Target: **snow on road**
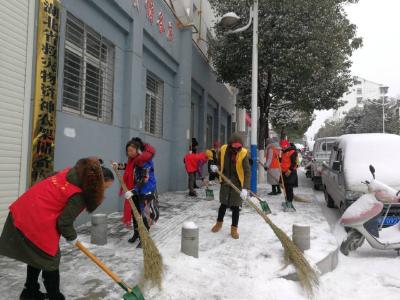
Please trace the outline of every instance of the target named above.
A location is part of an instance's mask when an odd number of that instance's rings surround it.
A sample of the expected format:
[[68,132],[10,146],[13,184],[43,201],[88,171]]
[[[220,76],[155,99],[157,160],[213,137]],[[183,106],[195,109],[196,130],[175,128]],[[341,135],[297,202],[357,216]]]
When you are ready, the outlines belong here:
[[[282,247],[274,234],[261,218],[257,216],[250,207],[244,206],[240,216],[239,227],[240,240],[233,240],[229,234],[231,214],[227,212],[223,229],[217,234],[209,232],[217,216],[218,201],[208,201],[197,199],[187,199],[184,192],[162,194],[161,200],[161,216],[159,221],[151,230],[151,234],[164,258],[165,274],[163,289],[144,289],[146,299],[166,300],[209,299],[233,299],[298,300],[307,299],[298,283],[283,279],[279,276],[292,269],[291,265],[283,271]],[[400,259],[394,251],[380,252],[365,245],[347,258],[340,254],[339,265],[336,270],[321,277],[319,290],[316,295],[315,299],[386,299],[400,299]],[[312,204],[295,202],[297,213],[283,213],[280,206],[283,196],[268,197],[273,213],[270,218],[290,236],[292,223],[312,224],[311,235],[311,250],[306,251],[306,256],[313,261],[324,253],[335,248],[345,236],[345,232],[337,223],[339,216],[337,210],[326,208],[322,192],[313,192],[311,182],[300,172],[300,188],[296,189],[295,193],[316,199]],[[121,299],[123,291],[81,253],[62,241],[61,247],[63,254],[61,265],[62,290],[68,299],[95,300],[100,299]],[[132,232],[120,225],[120,214],[116,213],[109,216],[108,244],[104,246],[88,245],[91,250],[122,278],[130,284],[138,282],[142,269],[142,250],[137,249],[127,242]],[[24,282],[25,268],[23,264],[0,257],[0,299],[17,299]],[[186,221],[194,221],[200,230],[200,257],[196,259],[180,253],[181,226]],[[90,227],[84,226],[79,229],[80,238],[87,243],[90,238]],[[264,197],[268,191],[261,186],[260,193]]]

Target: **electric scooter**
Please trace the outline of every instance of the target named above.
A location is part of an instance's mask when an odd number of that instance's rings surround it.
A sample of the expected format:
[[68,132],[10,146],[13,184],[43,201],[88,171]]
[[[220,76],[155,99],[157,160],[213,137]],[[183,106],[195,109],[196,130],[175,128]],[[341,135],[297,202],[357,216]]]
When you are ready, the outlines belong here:
[[[369,168],[373,177],[373,181],[366,181],[362,183],[368,186],[368,193],[363,195],[346,209],[340,221],[348,230],[346,240],[342,242],[340,249],[344,255],[348,255],[350,251],[353,251],[360,247],[366,239],[372,248],[382,250],[395,250],[399,256],[400,252],[400,222],[389,227],[383,228],[385,220],[388,216],[389,211],[391,207],[400,207],[400,192],[375,179],[375,169],[371,164]],[[372,234],[373,231],[367,229],[365,225],[377,219],[381,214],[384,207],[384,203],[388,205],[381,223],[377,222],[372,222],[379,227],[375,231],[379,234]]]

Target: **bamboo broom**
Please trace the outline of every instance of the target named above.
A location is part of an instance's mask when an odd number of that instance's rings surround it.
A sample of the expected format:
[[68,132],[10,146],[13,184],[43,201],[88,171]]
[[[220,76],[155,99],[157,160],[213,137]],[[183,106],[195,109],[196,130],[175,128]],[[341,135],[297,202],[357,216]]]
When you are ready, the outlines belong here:
[[[151,238],[144,224],[141,216],[133,202],[132,198],[128,200],[132,209],[135,220],[136,219],[138,226],[138,230],[143,251],[144,259],[144,281],[149,281],[153,284],[156,284],[160,289],[162,285],[163,269],[163,264],[162,257],[159,251],[154,242]],[[117,177],[124,192],[127,192],[128,190],[118,170],[118,168],[115,164],[111,164]]]
[[[314,290],[318,285],[318,278],[316,273],[305,258],[303,254],[288,236],[277,226],[273,223],[265,213],[261,210],[250,200],[246,199],[246,202],[252,206],[256,211],[265,221],[269,225],[280,241],[285,251],[285,257],[295,266],[299,280],[301,284],[309,296],[312,297],[314,294]],[[218,170],[217,172],[226,183],[233,189],[240,194],[241,191],[223,174]]]

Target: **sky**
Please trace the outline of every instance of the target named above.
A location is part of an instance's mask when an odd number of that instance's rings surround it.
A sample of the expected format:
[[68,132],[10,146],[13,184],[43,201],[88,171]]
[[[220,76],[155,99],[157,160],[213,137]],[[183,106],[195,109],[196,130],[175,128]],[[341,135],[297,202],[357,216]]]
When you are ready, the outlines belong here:
[[[354,52],[352,58],[353,63],[352,68],[352,74],[379,83],[389,86],[388,96],[400,96],[400,0],[360,0],[357,4],[348,5],[346,8],[350,21],[357,26],[357,35],[363,38],[363,47]],[[333,114],[330,112],[324,111],[316,112],[316,119],[306,134],[309,140],[316,133],[326,119]]]

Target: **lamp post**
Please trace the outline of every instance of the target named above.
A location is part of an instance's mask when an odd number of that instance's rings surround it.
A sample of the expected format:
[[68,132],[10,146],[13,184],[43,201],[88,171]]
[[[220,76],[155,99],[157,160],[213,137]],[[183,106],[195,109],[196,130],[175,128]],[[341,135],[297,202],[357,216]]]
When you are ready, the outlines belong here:
[[[253,21],[253,30],[252,53],[252,86],[251,109],[251,156],[253,163],[251,169],[251,190],[256,193],[257,189],[257,127],[258,115],[257,117],[258,99],[258,0],[254,0],[253,6],[250,9],[250,16],[248,24],[244,27],[233,30],[230,30],[226,33],[238,33],[247,30]],[[231,28],[235,26],[240,19],[234,12],[230,12],[221,17],[221,23],[224,28]]]
[[383,131],[381,132],[385,133],[385,95],[386,95],[388,91],[388,87],[386,86],[381,86],[380,88],[379,86],[380,92],[382,95],[382,121]]

